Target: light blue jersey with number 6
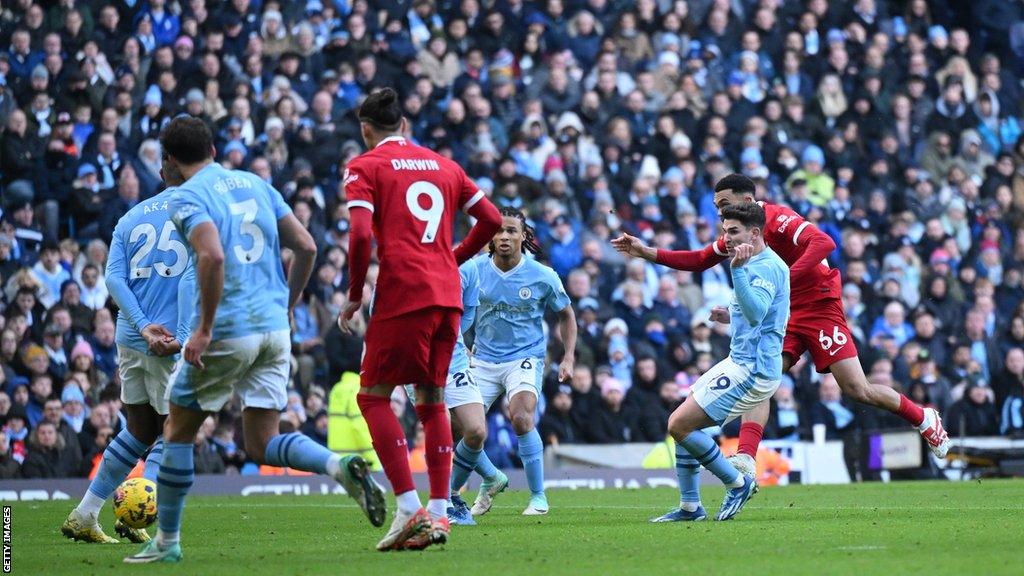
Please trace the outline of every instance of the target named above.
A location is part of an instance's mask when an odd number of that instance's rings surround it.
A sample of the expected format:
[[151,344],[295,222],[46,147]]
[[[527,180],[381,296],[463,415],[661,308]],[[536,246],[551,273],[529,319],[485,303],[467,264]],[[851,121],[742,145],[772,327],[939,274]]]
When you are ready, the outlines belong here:
[[544,358],[547,344],[544,326],[545,310],[560,312],[571,303],[557,274],[553,269],[538,262],[532,256],[524,254],[516,267],[506,272],[499,270],[490,257],[480,257],[471,261],[477,263],[478,291],[478,308],[476,312],[475,343],[476,357],[484,361],[498,364],[526,358]]
[[187,288],[179,285],[188,274],[190,261],[186,246],[170,218],[169,201],[172,192],[168,190],[131,208],[118,222],[114,229],[105,274],[108,290],[119,307],[116,331],[116,343],[144,353],[149,349],[139,331],[152,323],[161,325],[175,334],[181,344],[189,335],[189,321],[191,314],[179,314],[179,287],[189,292]]
[[[186,240],[196,227],[205,222],[211,222],[218,230],[225,257],[223,294],[216,315],[213,333],[214,341],[289,329],[287,309],[289,292],[281,263],[278,220],[292,213],[280,193],[254,174],[227,169],[216,163],[210,163],[173,192],[170,201],[173,222]],[[198,285],[195,290],[193,324],[198,324],[201,294]]]

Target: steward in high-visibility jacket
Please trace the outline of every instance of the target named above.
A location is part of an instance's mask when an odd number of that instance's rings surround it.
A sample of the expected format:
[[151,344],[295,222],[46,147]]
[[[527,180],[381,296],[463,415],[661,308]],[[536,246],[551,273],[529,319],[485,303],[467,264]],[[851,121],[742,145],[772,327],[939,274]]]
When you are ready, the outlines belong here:
[[357,404],[357,395],[360,389],[360,378],[358,374],[347,371],[330,391],[328,405],[328,449],[340,454],[359,454],[375,472],[383,469],[373,448],[368,427]]

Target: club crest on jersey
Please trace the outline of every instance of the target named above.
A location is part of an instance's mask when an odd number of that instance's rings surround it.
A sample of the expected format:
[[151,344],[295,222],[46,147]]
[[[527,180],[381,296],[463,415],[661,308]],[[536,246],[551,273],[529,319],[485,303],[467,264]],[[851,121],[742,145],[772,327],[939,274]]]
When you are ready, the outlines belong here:
[[529,287],[522,287],[519,291],[519,295],[521,299],[526,300],[532,296],[532,292]]

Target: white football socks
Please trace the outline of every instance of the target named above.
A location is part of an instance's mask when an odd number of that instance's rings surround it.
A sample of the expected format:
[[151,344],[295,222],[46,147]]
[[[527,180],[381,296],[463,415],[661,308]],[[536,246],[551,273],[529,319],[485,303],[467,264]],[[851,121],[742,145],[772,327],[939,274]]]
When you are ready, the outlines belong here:
[[406,514],[415,514],[422,506],[421,502],[416,491],[415,490],[411,490],[396,496],[398,507],[400,511]]
[[326,466],[326,470],[327,474],[333,477],[337,477],[340,471],[341,456],[334,454],[327,460]]
[[87,490],[77,509],[82,515],[96,520],[106,500],[100,498]]
[[436,520],[447,516],[447,500],[443,499],[430,499],[428,502],[427,509],[430,514],[432,520]]

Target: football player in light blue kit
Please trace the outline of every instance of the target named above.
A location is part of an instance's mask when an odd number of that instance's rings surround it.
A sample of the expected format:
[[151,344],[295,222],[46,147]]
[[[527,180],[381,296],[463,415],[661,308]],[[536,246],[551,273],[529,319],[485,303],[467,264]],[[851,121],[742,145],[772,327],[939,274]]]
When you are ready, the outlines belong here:
[[699,378],[687,399],[669,418],[668,428],[677,445],[676,464],[681,498],[679,507],[651,522],[693,521],[704,520],[707,516],[700,500],[699,485],[699,469],[702,464],[727,486],[726,496],[715,520],[727,520],[735,516],[754,492],[756,486],[755,477],[741,474],[722,454],[716,443],[701,429],[714,425],[722,425],[744,414],[772,396],[780,384],[782,371],[781,352],[789,315],[790,282],[788,268],[782,259],[764,243],[765,211],[758,203],[742,203],[723,207],[721,216],[727,246],[733,257],[731,264],[734,298],[729,310],[719,306],[712,311],[712,320],[733,324],[730,355]]
[[[194,286],[194,271],[190,264],[186,248],[170,219],[169,199],[172,192],[169,188],[154,197],[131,208],[118,222],[113,232],[105,276],[108,290],[120,309],[116,329],[122,402],[127,413],[127,427],[114,438],[104,452],[99,468],[84,497],[62,525],[62,533],[68,538],[87,542],[112,543],[118,541],[104,534],[97,520],[102,505],[126,478],[139,459],[150,449],[145,464],[145,478],[156,481],[163,448],[161,432],[168,408],[165,392],[181,348],[189,333],[190,307],[177,305],[187,300]],[[115,526],[116,533],[138,544],[150,539],[145,529],[132,529],[118,520]]]
[[[574,313],[561,281],[552,269],[525,255],[525,251],[536,253],[538,248],[521,212],[507,208],[501,210],[503,223],[491,246],[491,258],[476,258],[479,287],[479,305],[476,311],[473,367],[471,371],[480,391],[485,410],[503,393],[508,400],[511,421],[518,438],[519,454],[524,465],[531,497],[523,515],[543,515],[549,510],[543,484],[543,444],[534,419],[543,379],[547,339],[544,332],[544,314],[547,309],[557,312],[565,352],[559,367],[559,381],[570,380],[574,367],[577,327]],[[494,483],[482,486],[472,510],[473,515],[482,515],[490,509]],[[484,459],[480,458],[475,469],[487,478]]]
[[[459,493],[471,473],[477,469],[484,480],[482,490],[496,494],[508,487],[508,477],[492,464],[483,449],[487,436],[487,424],[483,398],[470,370],[471,362],[463,334],[469,331],[473,325],[479,300],[478,262],[487,260],[486,256],[468,260],[459,267],[463,306],[460,329],[449,368],[445,389],[445,405],[449,409],[453,429],[461,439],[454,449],[450,502],[447,511],[449,523],[459,525],[476,525],[469,508]],[[405,389],[409,398],[416,398],[413,385],[406,385]]]
[[[184,347],[184,359],[169,388],[170,412],[164,428],[164,453],[158,476],[158,535],[135,555],[125,558],[126,563],[175,562],[182,560],[179,538],[184,499],[194,479],[193,444],[197,430],[209,414],[220,410],[234,392],[241,398],[246,451],[256,462],[332,475],[358,503],[377,527],[384,523],[383,491],[369,476],[366,464],[359,456],[339,457],[301,433],[279,434],[280,411],[285,407],[290,365],[289,313],[304,289],[317,253],[314,241],[277,192],[254,174],[226,169],[213,161],[212,135],[200,119],[181,116],[170,122],[161,135],[164,174],[169,182],[180,182],[169,200],[172,220],[187,244],[196,269],[196,296],[193,301],[192,332]],[[282,266],[281,251],[284,246],[294,252],[287,281]]]

